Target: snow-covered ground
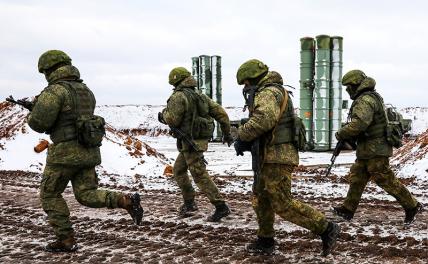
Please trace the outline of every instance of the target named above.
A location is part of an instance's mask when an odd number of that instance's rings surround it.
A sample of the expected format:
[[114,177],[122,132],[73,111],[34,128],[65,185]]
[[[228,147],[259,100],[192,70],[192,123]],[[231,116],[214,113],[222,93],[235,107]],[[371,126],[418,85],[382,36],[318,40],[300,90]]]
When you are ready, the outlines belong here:
[[[149,132],[147,134],[151,136],[156,135],[156,131],[164,131],[168,129],[168,127],[158,122],[157,115],[166,106],[162,105],[101,105],[96,108],[96,114],[103,116],[107,122],[117,129],[122,129],[126,130],[135,129],[142,129]],[[420,134],[428,129],[428,107],[410,107],[406,108],[401,108],[397,110],[402,114],[404,118],[412,120],[412,129],[409,134],[416,135]],[[230,119],[236,121],[248,116],[248,112],[243,112],[243,107],[224,107]],[[348,113],[348,109],[344,109],[342,113],[342,117],[344,121]],[[296,107],[295,112],[298,113],[299,111]]]
[[[99,106],[95,112],[104,117],[109,125],[106,137],[101,148],[103,163],[96,168],[101,176],[100,182],[107,184],[111,183],[123,185],[143,186],[147,189],[175,189],[175,183],[168,177],[164,175],[164,170],[167,165],[172,165],[178,153],[176,148],[174,139],[159,131],[167,131],[168,127],[157,121],[157,114],[165,106],[137,105],[126,105],[124,106]],[[49,139],[47,135],[35,133],[25,123],[26,111],[17,106],[8,106],[1,111],[0,121],[4,126],[0,140],[0,170],[22,170],[36,172],[42,172],[47,152],[36,154],[33,149],[40,139]],[[229,148],[221,143],[211,143],[208,151],[205,156],[209,163],[208,168],[210,174],[221,177],[236,176],[252,177],[250,153],[246,153],[243,157],[235,155],[233,147]],[[420,149],[420,143],[416,144],[405,153],[418,153],[418,159],[407,158],[403,163],[402,159],[394,158],[393,163],[398,169],[399,176],[403,178],[416,177],[416,181],[427,181],[428,158],[425,148]],[[309,167],[316,167],[325,168],[330,162],[331,152],[305,152],[300,154],[300,164]],[[405,117],[414,119],[413,132],[426,131],[426,120],[428,120],[428,108],[407,108],[402,111]],[[343,152],[336,160],[337,165],[333,168],[332,173],[339,176],[345,176],[349,170],[349,166],[355,159],[355,152]],[[225,107],[232,120],[238,120],[246,116],[241,107]],[[232,191],[249,192],[251,186],[250,181],[239,186],[228,186],[227,190]],[[334,189],[325,182],[326,186],[319,185],[311,187],[319,189],[318,193],[322,195]],[[336,190],[338,196],[343,196],[345,190]]]
[[[176,185],[170,174],[165,174],[164,170],[173,164],[177,154],[175,139],[167,135],[167,127],[157,122],[157,114],[163,106],[99,106],[96,111],[108,121],[107,132],[101,150],[103,162],[97,169],[102,187],[129,192],[139,191],[143,196],[143,205],[146,211],[144,224],[138,231],[127,225],[126,212],[103,209],[96,211],[80,206],[72,197],[72,191],[68,188],[64,194],[68,201],[84,248],[75,256],[95,262],[98,255],[104,254],[108,260],[122,260],[139,254],[127,244],[142,246],[137,252],[151,252],[163,260],[170,256],[164,252],[179,254],[182,243],[189,252],[182,252],[181,260],[193,254],[198,263],[210,263],[201,259],[202,245],[211,247],[202,255],[218,250],[211,259],[224,253],[223,260],[231,260],[231,256],[239,256],[237,263],[264,262],[242,254],[240,248],[256,232],[257,226],[251,207],[252,174],[250,153],[237,157],[234,148],[220,143],[210,143],[205,156],[208,162],[207,169],[232,209],[232,215],[220,223],[206,223],[205,218],[212,208],[204,196],[198,193],[197,200],[200,212],[192,218],[176,219],[176,209],[182,201]],[[12,259],[35,259],[20,252],[31,250],[48,263],[51,256],[41,254],[41,239],[50,229],[44,223],[45,217],[36,198],[47,151],[37,154],[32,149],[42,139],[48,139],[47,135],[35,133],[25,123],[26,111],[16,106],[8,106],[0,103],[0,188],[2,197],[0,214],[2,231],[0,241],[8,252],[0,257],[8,261]],[[353,263],[357,260],[364,259],[361,263],[372,263],[384,258],[386,263],[420,262],[426,252],[427,228],[424,211],[416,223],[409,227],[402,227],[403,211],[394,198],[372,183],[368,183],[354,221],[340,223],[342,229],[341,242],[333,263]],[[326,167],[330,162],[331,152],[300,152],[300,165],[293,174],[292,191],[295,198],[311,204],[324,212],[328,218],[337,220],[329,208],[343,200],[349,187],[346,177],[355,158],[355,152],[343,152],[337,159],[330,176],[325,177]],[[412,130],[418,135],[395,153],[392,162],[400,178],[420,202],[427,204],[428,170],[428,133],[425,121],[428,117],[424,108],[417,110],[409,109],[407,117],[418,116]],[[320,245],[318,239],[305,233],[304,229],[277,218],[275,227],[280,245],[275,263],[294,262],[318,262],[319,258],[311,252]],[[246,116],[241,108],[225,108],[234,121]],[[228,244],[218,240],[219,236],[229,239]],[[116,240],[109,244],[112,234]],[[31,222],[22,219],[36,219]],[[248,262],[238,261],[249,258]],[[57,262],[69,262],[65,259]],[[115,224],[120,221],[120,228]]]

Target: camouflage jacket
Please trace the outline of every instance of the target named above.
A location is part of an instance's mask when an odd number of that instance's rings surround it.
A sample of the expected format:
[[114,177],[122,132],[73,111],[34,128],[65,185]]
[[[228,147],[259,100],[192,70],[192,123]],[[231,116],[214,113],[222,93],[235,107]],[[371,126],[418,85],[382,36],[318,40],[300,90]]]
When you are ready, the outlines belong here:
[[374,96],[370,94],[370,91],[374,91],[375,83],[374,79],[367,77],[357,89],[357,95],[355,100],[352,105],[349,115],[347,124],[338,131],[337,136],[338,140],[351,140],[356,141],[357,145],[356,155],[358,159],[369,159],[380,156],[388,157],[392,156],[392,147],[387,142],[385,136],[377,136],[373,137],[367,136],[367,133],[373,126],[378,125],[382,122],[385,122],[384,115],[384,105]]
[[[298,151],[292,143],[275,144],[270,144],[273,129],[277,124],[280,118],[281,104],[284,99],[284,94],[278,87],[265,85],[271,83],[277,83],[282,84],[282,79],[279,83],[270,72],[256,85],[259,87],[265,87],[256,92],[254,100],[254,107],[248,121],[238,129],[238,138],[244,141],[252,141],[260,137],[264,139],[264,142],[268,142],[264,148],[264,163],[271,163],[293,165],[298,165],[299,161]],[[288,96],[287,92],[285,96]],[[292,100],[289,97],[288,100]]]
[[[60,116],[67,111],[71,111],[73,106],[71,97],[66,89],[61,85],[55,83],[59,81],[79,80],[81,83],[79,70],[70,64],[57,69],[47,77],[48,85],[41,93],[36,101],[32,111],[28,117],[28,125],[37,132],[50,134]],[[47,159],[47,164],[51,164],[71,166],[89,167],[97,165],[101,163],[101,157],[99,148],[87,148],[78,143],[77,139],[49,145]]]
[[[169,98],[167,103],[167,107],[162,111],[163,117],[167,124],[173,127],[179,127],[182,125],[183,119],[187,110],[188,103],[188,99],[182,89],[195,89],[197,84],[193,77],[188,77],[181,82],[174,90],[172,94]],[[218,104],[202,93],[201,95],[207,98],[209,110],[208,111],[210,116],[216,120],[220,125],[223,134],[230,134],[230,123],[229,118],[225,110]],[[208,148],[208,140],[202,139],[196,139],[194,141],[202,151],[206,151]],[[182,142],[182,148],[179,147],[179,151],[188,151],[189,147],[186,143]]]

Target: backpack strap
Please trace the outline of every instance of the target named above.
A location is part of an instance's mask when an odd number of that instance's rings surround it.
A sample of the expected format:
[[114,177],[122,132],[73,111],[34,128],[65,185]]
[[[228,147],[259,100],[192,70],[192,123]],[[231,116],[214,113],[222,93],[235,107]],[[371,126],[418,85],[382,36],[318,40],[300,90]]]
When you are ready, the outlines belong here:
[[78,100],[76,100],[77,96],[77,92],[75,90],[71,85],[71,84],[65,81],[60,81],[55,84],[59,84],[65,88],[69,94],[71,98],[72,104],[72,111],[73,113],[76,117],[77,119]]
[[67,91],[71,98],[72,106],[71,113],[63,113],[61,118],[56,121],[55,128],[50,135],[52,140],[55,144],[58,143],[72,140],[77,139],[77,130],[76,125],[77,113],[76,109],[77,101],[76,99],[77,95],[74,90],[72,86],[68,82],[64,81],[59,81],[54,84],[58,84],[64,87]]
[[362,94],[362,95],[366,94],[370,96],[376,100],[382,109],[384,120],[378,124],[372,125],[374,126],[369,127],[369,131],[367,131],[360,137],[363,138],[380,138],[385,136],[385,130],[389,122],[389,121],[382,97],[381,98],[380,94],[375,91],[370,91],[368,92]]
[[[195,93],[197,97],[199,95],[194,91],[192,91],[188,89],[183,88],[178,91],[184,92],[183,93],[186,97],[189,103],[191,100],[193,105],[193,109],[191,122],[190,129],[189,133],[190,133],[189,137],[193,140],[193,131],[194,123],[196,118],[197,112],[197,98],[195,98]],[[189,108],[189,105],[188,106]]]
[[289,96],[287,92],[283,86],[278,84],[268,84],[263,87],[263,88],[269,86],[274,86],[280,89],[281,93],[282,93],[284,98],[283,99],[280,107],[280,111],[277,122],[276,123],[272,131],[272,136],[270,142],[274,142],[275,136],[276,131],[279,124],[281,120],[282,115],[283,115],[287,105],[288,101],[288,96]]

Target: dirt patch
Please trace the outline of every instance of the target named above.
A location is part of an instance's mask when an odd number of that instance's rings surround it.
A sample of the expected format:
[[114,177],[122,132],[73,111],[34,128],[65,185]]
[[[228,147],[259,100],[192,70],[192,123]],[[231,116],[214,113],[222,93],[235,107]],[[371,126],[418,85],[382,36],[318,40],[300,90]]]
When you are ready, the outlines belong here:
[[[327,258],[320,257],[321,245],[320,238],[276,217],[276,253],[272,256],[261,256],[246,254],[243,246],[256,236],[256,218],[251,207],[251,194],[235,193],[226,194],[225,197],[233,213],[220,223],[209,223],[204,220],[213,211],[213,207],[204,196],[198,193],[196,200],[200,209],[195,215],[186,219],[177,218],[177,209],[181,203],[181,195],[173,191],[145,191],[142,187],[135,189],[119,188],[128,191],[138,191],[142,194],[145,217],[141,226],[134,226],[124,210],[94,209],[81,206],[76,201],[70,188],[63,194],[70,207],[73,223],[80,248],[75,254],[51,254],[43,251],[43,245],[53,238],[51,229],[47,223],[38,198],[38,186],[41,178],[40,174],[21,171],[1,171],[0,176],[0,246],[0,263],[77,263],[88,262],[99,263],[103,262],[116,263],[356,263],[426,263],[428,244],[426,234],[428,223],[428,213],[424,212],[413,225],[406,227],[402,226],[403,213],[397,203],[377,200],[363,200],[353,221],[347,222],[336,219],[343,228],[337,250]],[[327,196],[322,200],[303,196],[300,199],[324,211],[327,204],[336,204],[336,199]],[[327,217],[333,219],[331,212],[327,211]],[[120,189],[111,184],[107,188]]]

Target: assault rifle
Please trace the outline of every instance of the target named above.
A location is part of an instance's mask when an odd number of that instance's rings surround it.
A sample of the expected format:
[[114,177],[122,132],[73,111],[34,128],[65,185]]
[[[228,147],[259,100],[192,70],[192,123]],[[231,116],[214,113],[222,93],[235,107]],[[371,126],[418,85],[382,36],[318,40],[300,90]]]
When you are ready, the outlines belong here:
[[[180,129],[175,127],[169,126],[172,133],[179,139],[183,140],[189,145],[191,149],[197,152],[201,152],[201,151],[194,141],[190,138]],[[166,121],[163,118],[162,114],[160,112],[158,115],[158,120],[162,123],[167,125]],[[208,164],[207,160],[204,158],[203,153],[200,157],[203,163],[206,165]]]
[[325,176],[327,176],[329,175],[337,157],[340,154],[341,150],[347,150],[356,149],[356,145],[354,142],[350,142],[342,140],[340,141],[338,141],[332,155],[331,160],[330,158],[331,163],[328,168]]
[[[192,149],[197,152],[200,152],[201,150],[199,148],[192,139],[189,138],[181,129],[174,127],[170,126],[171,131],[176,135],[176,137],[183,140],[187,143],[188,143],[191,148]],[[200,157],[204,164],[207,165],[208,163],[207,161],[202,154]]]
[[[263,143],[259,137],[252,142],[251,147],[252,164],[253,176],[253,193],[256,194],[259,192],[260,186],[259,187],[260,181],[261,171],[263,158],[262,154],[260,150],[263,146],[264,142]],[[254,100],[255,94],[258,88],[255,86],[250,86],[243,89],[243,94],[245,101],[245,105],[243,111],[246,111],[247,108],[252,109],[254,106]],[[242,118],[239,125],[243,125],[248,122],[249,118]]]
[[6,101],[19,105],[29,110],[30,111],[32,111],[33,105],[34,105],[33,102],[26,100],[26,98],[22,99],[15,100],[11,94],[10,96],[6,98]]

